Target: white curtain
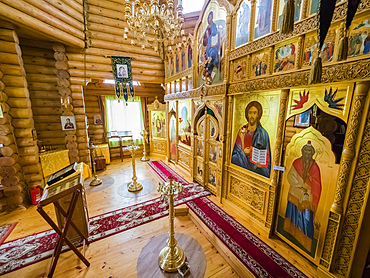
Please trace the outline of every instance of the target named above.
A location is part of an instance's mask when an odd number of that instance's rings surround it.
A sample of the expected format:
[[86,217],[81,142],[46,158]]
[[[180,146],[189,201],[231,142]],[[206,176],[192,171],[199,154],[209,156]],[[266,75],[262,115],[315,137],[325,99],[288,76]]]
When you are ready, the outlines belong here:
[[133,135],[133,139],[138,143],[141,143],[142,137],[140,134],[144,128],[142,113],[140,98],[135,98],[135,100],[130,102],[126,102],[121,100],[113,99],[106,99],[107,125],[107,131],[131,131]]

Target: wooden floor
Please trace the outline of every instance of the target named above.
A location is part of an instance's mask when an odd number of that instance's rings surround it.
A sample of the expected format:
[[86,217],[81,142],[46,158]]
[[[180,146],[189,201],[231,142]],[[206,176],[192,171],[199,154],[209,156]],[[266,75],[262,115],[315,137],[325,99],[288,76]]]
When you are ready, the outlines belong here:
[[[54,277],[101,277],[114,278],[137,277],[137,261],[142,248],[154,237],[168,232],[168,218],[165,217],[93,243],[88,247],[86,255],[91,264],[88,268],[80,261],[74,253],[70,251],[62,254],[57,265]],[[97,187],[89,187],[89,180],[85,181],[85,187],[87,194],[88,211],[90,217],[111,211],[158,197],[159,193],[155,189],[151,192],[138,198],[127,198],[119,195],[118,190],[124,184],[130,181],[132,176],[131,159],[123,159],[125,161],[113,160],[106,170],[98,173],[99,178],[103,179],[103,184]],[[205,277],[221,277],[228,278],[239,277],[227,262],[188,216],[179,216],[175,218],[175,231],[195,238],[203,248],[206,258],[206,270]],[[18,222],[16,227],[7,239],[7,241],[50,229],[47,223],[36,211],[36,207],[32,206],[26,210],[0,214],[0,223],[9,223]],[[277,239],[265,237],[261,235],[261,239],[277,251],[298,268],[310,277],[316,277],[316,268],[310,263],[291,249],[288,245]],[[50,258],[2,276],[5,277],[46,277],[50,262]],[[148,164],[137,160],[136,165],[138,180],[150,180],[156,184],[160,181],[150,170]],[[215,197],[210,198],[217,203],[227,212],[251,231],[258,235],[258,231],[251,224],[237,216],[234,212],[218,203]],[[177,172],[191,182],[190,177],[176,167]],[[46,208],[49,215],[54,215],[54,209],[52,205]]]

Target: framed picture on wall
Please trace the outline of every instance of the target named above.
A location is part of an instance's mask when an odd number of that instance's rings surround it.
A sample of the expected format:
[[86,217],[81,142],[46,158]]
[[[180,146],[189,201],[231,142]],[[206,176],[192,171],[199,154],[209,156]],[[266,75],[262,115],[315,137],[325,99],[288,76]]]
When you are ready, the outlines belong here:
[[295,116],[294,123],[294,127],[308,127],[310,126],[311,110],[308,110],[304,112]]
[[100,114],[95,114],[94,117],[94,125],[102,125],[103,123],[102,118]]
[[63,130],[75,130],[76,128],[75,117],[73,116],[61,116],[62,131]]

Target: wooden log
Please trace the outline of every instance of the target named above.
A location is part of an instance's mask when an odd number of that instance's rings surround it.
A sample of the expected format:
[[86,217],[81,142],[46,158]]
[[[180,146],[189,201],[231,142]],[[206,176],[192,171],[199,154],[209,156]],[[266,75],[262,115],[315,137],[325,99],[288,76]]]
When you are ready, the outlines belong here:
[[21,147],[34,146],[35,144],[35,142],[33,138],[27,137],[23,137],[25,138],[18,138],[16,139],[16,143],[19,148]]
[[32,173],[30,174],[25,174],[25,178],[27,182],[35,182],[43,180],[43,178],[41,174],[39,173]]
[[15,144],[9,144],[11,145],[4,146],[0,149],[0,153],[4,156],[11,156],[16,153],[18,152],[17,148]]
[[[110,72],[87,71],[77,69],[71,69],[69,70],[71,75],[76,76],[82,77],[86,74],[89,78],[96,79],[113,79],[113,74]],[[164,82],[164,75],[159,74],[155,76],[151,75],[136,74],[133,74],[133,80],[143,82],[149,82],[161,84]]]
[[0,68],[4,74],[5,75],[22,76],[26,77],[26,72],[24,68],[24,67],[19,66],[19,64],[2,64],[1,63]]
[[23,54],[22,56],[28,56],[41,57],[49,59],[54,59],[54,51],[50,48],[51,49],[46,49],[37,45],[31,46],[23,45],[23,40],[21,40],[21,45],[22,45],[21,49]]
[[84,97],[82,93],[73,93],[72,91],[71,96],[73,100],[73,101],[82,100],[83,102],[84,98]]
[[29,69],[36,68],[34,69],[38,69],[40,65],[41,66],[44,66],[52,68],[55,68],[55,60],[53,59],[43,57],[31,56],[23,56],[23,61],[26,66],[25,67]]
[[83,36],[81,37],[77,37],[56,28],[30,15],[24,13],[12,7],[0,2],[0,15],[12,21],[17,23],[22,26],[35,29],[42,33],[54,38],[58,41],[65,43],[70,44],[83,48],[84,46]]
[[11,123],[12,119],[12,118],[8,113],[4,113],[3,111],[3,118],[0,118],[0,124],[3,125],[1,124],[6,124]]
[[71,95],[71,91],[70,88],[58,87],[58,91],[59,95],[64,96],[69,96]]
[[134,58],[131,60],[135,60],[144,62],[155,63],[159,63],[163,64],[163,62],[159,56],[150,56],[141,54],[131,53],[125,50],[115,49],[108,49],[105,47],[100,48],[96,47],[92,48],[87,48],[86,51],[86,55],[91,55],[112,56],[123,56],[127,55],[132,58]]
[[6,87],[4,90],[4,91],[8,96],[9,97],[24,97],[28,98],[29,96],[29,92],[28,88],[22,87]]
[[70,81],[67,79],[62,79],[58,78],[57,81],[57,85],[60,87],[69,88],[70,85]]
[[48,3],[59,9],[59,10],[77,20],[82,23],[84,22],[84,19],[83,14],[72,8],[68,5],[64,5],[60,0],[44,0]]
[[22,173],[20,172],[15,173],[17,174],[11,175],[6,175],[2,176],[2,185],[7,188],[15,186],[21,182],[22,181],[24,181],[24,177]]
[[84,101],[82,100],[73,100],[72,103],[73,107],[84,107]]
[[29,85],[29,89],[31,90],[38,91],[43,91],[43,90],[47,91],[54,90],[58,90],[58,87],[56,83],[47,83],[33,82],[31,83],[30,81]]
[[44,40],[39,40],[28,38],[23,37],[19,40],[23,50],[23,46],[27,46],[31,48],[28,49],[32,49],[37,48],[37,49],[41,48],[47,51],[52,51],[53,54],[52,47],[55,42],[48,41]]
[[34,120],[31,118],[27,118],[29,119],[13,119],[12,122],[13,127],[18,128],[27,128],[31,126],[34,126]]
[[84,115],[85,113],[85,109],[83,108],[74,108],[73,111],[74,114],[77,115]]
[[33,114],[31,109],[29,108],[12,108],[9,112],[9,113],[13,119],[18,118],[32,118]]
[[2,29],[4,28],[0,29],[0,36],[2,39],[3,40],[18,43],[19,45],[19,39],[16,33],[13,29],[14,28],[8,29]]
[[16,138],[33,138],[32,132],[33,128],[19,128],[18,130],[18,128],[14,130],[14,134]]
[[47,138],[51,140],[53,140],[53,138],[64,138],[65,136],[62,130],[59,131],[61,132],[52,131],[48,131],[38,130],[37,133],[38,137],[41,138]]
[[0,175],[1,177],[8,176],[6,175],[12,176],[19,172],[22,169],[20,164],[18,163],[13,164],[15,165],[10,166],[6,166],[0,167]]
[[11,134],[13,134],[13,126],[12,128],[11,124],[2,124],[4,125],[0,125],[0,136],[5,136]]
[[36,7],[53,16],[59,19],[69,25],[76,28],[76,29],[81,30],[83,31],[84,29],[83,21],[79,21],[65,13],[62,12],[58,9],[46,2],[48,2],[49,1],[31,0],[24,0],[27,2],[35,7]]
[[36,173],[40,173],[41,172],[41,168],[40,164],[33,164],[35,165],[30,165],[22,167],[23,172],[26,174]]
[[26,88],[27,86],[27,81],[25,77],[23,76],[3,75],[5,76],[2,79],[2,80],[6,86],[7,87],[22,87]]
[[15,140],[14,142],[15,139],[13,134],[9,134],[11,135],[0,135],[0,144],[2,144],[6,146],[13,144],[14,144]]
[[38,65],[29,64],[25,63],[24,66],[25,69],[28,74],[45,74],[56,75],[57,71],[54,64],[53,63],[53,67]]
[[0,166],[11,166],[18,162],[18,158],[19,158],[18,154],[14,154],[10,156],[8,156],[0,157]]
[[14,41],[10,41],[0,40],[0,48],[2,52],[10,53],[14,54],[18,54],[17,53],[15,46],[17,45]]
[[39,150],[37,144],[36,146],[24,147],[18,148],[19,154],[21,156],[35,155],[39,153]]
[[35,108],[43,110],[43,108],[47,107],[50,108],[61,108],[61,104],[60,99],[33,99],[32,102],[33,109],[35,110]]
[[69,0],[61,0],[65,5],[69,5],[69,6],[77,11],[82,14],[83,12],[83,2],[78,0],[71,1]]
[[51,101],[52,100],[56,102],[54,103],[59,103],[60,105],[60,96],[57,90],[43,91],[31,90],[30,93],[31,102],[34,103],[35,100],[43,100],[47,99]]
[[76,122],[79,121],[80,121],[84,122],[85,120],[85,115],[83,114],[75,114],[75,118]]
[[34,74],[28,73],[27,76],[27,80],[30,82],[34,82],[51,83],[57,83],[58,77],[54,75],[48,74]]
[[60,124],[50,123],[36,123],[35,126],[36,130],[43,131],[58,131],[58,132],[62,130],[61,126]]
[[[40,1],[36,2],[37,7],[33,5],[20,0],[3,0],[1,1],[11,7],[16,7],[18,11],[22,12],[26,15],[31,16],[35,19],[41,20],[45,23],[51,26],[57,26],[58,29],[63,31],[78,38],[84,38],[83,29],[78,29],[60,20],[49,12],[42,11],[37,4],[38,2],[40,5]],[[46,5],[43,6],[46,7]]]
[[89,15],[92,14],[93,14],[106,17],[107,18],[124,21],[124,13],[119,11],[115,11],[111,9],[101,8],[103,7],[92,5],[89,3],[88,9]]
[[37,155],[35,156],[25,156],[19,157],[19,161],[23,168],[23,166],[38,164],[39,162],[39,156]]
[[48,146],[57,146],[61,145],[65,147],[65,142],[64,137],[62,138],[40,138],[39,136],[39,138],[42,142],[43,145]]
[[92,39],[91,42],[91,47],[98,48],[107,49],[111,50],[126,51],[130,53],[137,54],[145,55],[155,57],[159,56],[158,55],[158,53],[151,49],[147,48],[143,50],[140,46],[133,46],[130,44],[123,44],[116,42],[109,42],[104,40],[98,39]]
[[15,98],[11,97],[13,98],[9,98],[7,102],[11,108],[30,108],[31,106],[31,100],[30,102],[29,98]]
[[[21,57],[17,54],[13,54],[4,52],[0,52],[0,63],[3,64],[18,65],[23,65],[23,62],[22,57]],[[6,67],[2,66],[2,72],[4,67],[5,68]]]
[[[69,72],[67,70],[63,69],[59,70],[57,72],[57,77],[61,79],[68,79],[70,76]],[[66,65],[66,66],[68,70],[68,65]]]
[[35,123],[52,123],[61,125],[61,120],[60,115],[55,115],[51,116],[42,114],[40,115],[35,115],[34,118]]
[[123,2],[119,3],[115,2],[115,3],[109,1],[93,0],[89,0],[89,4],[90,6],[93,5],[96,7],[101,7],[110,10],[123,13],[121,12],[125,9],[124,8]]

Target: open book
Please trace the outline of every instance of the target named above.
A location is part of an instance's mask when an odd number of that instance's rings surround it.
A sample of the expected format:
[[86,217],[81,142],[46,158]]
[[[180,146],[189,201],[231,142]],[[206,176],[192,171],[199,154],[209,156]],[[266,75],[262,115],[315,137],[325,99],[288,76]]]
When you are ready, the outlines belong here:
[[268,161],[268,154],[269,156],[268,150],[261,150],[254,147],[252,147],[252,151],[250,157],[250,161],[255,164],[260,163],[261,166],[263,167],[267,167]]

